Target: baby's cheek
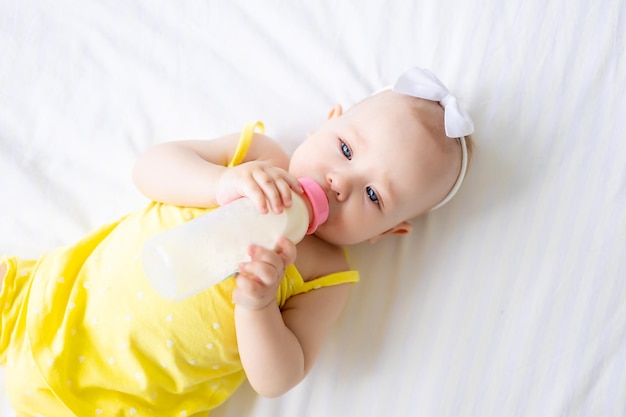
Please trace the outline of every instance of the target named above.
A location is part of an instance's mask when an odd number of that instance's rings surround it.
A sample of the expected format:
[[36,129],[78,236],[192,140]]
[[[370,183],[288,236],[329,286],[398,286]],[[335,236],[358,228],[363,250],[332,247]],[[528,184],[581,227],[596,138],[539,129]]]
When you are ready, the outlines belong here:
[[354,244],[367,240],[366,229],[363,225],[357,224],[346,219],[334,218],[333,220],[321,225],[316,233],[317,236],[324,240],[336,245],[342,246]]

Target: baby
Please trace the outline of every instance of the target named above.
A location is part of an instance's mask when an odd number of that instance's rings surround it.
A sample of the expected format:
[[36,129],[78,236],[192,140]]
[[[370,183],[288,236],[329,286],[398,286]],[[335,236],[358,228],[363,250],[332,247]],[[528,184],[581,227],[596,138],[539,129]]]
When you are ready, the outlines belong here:
[[[62,416],[115,415],[204,416],[229,397],[246,378],[261,396],[279,396],[299,383],[311,369],[327,334],[345,306],[350,288],[360,277],[349,266],[342,247],[411,231],[409,220],[444,204],[458,191],[466,172],[471,149],[472,123],[440,81],[427,71],[415,67],[402,75],[393,88],[371,96],[344,112],[338,104],[331,111],[327,120],[296,149],[291,158],[270,138],[249,128],[241,135],[229,135],[209,141],[184,141],[159,144],[140,157],[134,171],[135,184],[152,202],[147,207],[99,229],[72,246],[60,248],[34,261],[5,256],[0,262],[2,317],[0,332],[0,363],[5,364],[9,396],[18,415],[49,415]],[[141,266],[140,253],[146,239],[242,196],[252,199],[260,212],[280,212],[291,205],[292,190],[302,194],[297,178],[307,176],[317,181],[327,193],[330,205],[328,221],[296,245],[284,237],[275,248],[249,247],[250,261],[239,265],[239,274],[181,302],[171,302],[158,296],[148,283]]]

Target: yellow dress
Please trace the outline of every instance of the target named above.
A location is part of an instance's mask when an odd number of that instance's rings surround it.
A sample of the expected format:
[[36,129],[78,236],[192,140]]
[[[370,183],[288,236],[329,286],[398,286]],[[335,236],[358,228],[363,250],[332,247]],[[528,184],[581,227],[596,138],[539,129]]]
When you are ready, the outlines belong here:
[[[154,202],[147,206],[95,231],[74,245],[57,249],[35,261],[6,257],[2,260],[8,268],[1,295],[0,363],[6,366],[6,381],[9,397],[18,416],[205,416],[233,393],[245,378],[237,347],[231,295],[235,279],[229,279],[181,302],[171,302],[162,298],[152,289],[143,272],[140,255],[145,239],[205,213],[208,209],[178,207]],[[306,283],[293,265],[288,267],[275,298],[281,308],[290,297],[320,287],[358,281],[358,271],[333,274]],[[240,163],[247,149],[257,123],[245,127],[232,166]]]

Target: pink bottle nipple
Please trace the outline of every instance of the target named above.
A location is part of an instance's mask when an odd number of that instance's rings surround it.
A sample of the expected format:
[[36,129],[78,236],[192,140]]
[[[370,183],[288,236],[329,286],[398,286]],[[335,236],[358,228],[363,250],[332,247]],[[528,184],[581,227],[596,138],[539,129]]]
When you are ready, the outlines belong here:
[[308,235],[314,233],[316,229],[328,219],[329,211],[329,203],[326,194],[321,186],[315,180],[305,177],[303,177],[298,180],[303,188],[305,196],[308,198],[311,204],[313,214],[310,220],[308,229],[306,233]]

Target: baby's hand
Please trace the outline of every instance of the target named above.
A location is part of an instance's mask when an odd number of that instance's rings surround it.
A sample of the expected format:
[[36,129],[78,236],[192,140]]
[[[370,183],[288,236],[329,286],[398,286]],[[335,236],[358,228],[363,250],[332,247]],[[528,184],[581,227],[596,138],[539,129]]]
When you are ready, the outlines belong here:
[[236,287],[233,291],[232,298],[234,303],[241,307],[252,310],[261,310],[275,300],[276,293],[284,275],[286,267],[294,262],[296,257],[296,247],[289,239],[282,237],[273,251],[253,244],[249,247],[248,252],[251,257],[251,261],[239,264],[239,272],[236,278]]
[[297,179],[283,169],[274,166],[264,161],[252,161],[226,169],[220,178],[216,194],[216,199],[219,205],[223,205],[240,197],[249,197],[261,213],[267,213],[269,209],[276,213],[281,213],[283,209],[291,206],[292,200],[291,190],[302,193],[302,188]]

